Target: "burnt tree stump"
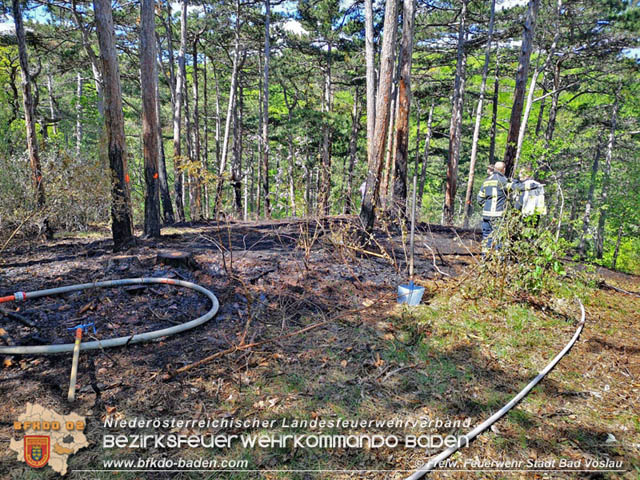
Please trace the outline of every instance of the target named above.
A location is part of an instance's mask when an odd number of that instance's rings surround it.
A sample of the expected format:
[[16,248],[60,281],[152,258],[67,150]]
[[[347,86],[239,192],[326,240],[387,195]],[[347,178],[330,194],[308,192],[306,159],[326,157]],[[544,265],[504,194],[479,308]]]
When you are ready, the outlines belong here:
[[190,252],[176,251],[165,251],[157,254],[156,259],[156,264],[162,264],[176,268],[184,268],[194,270],[198,269],[197,263]]
[[140,260],[137,256],[127,255],[115,255],[110,257],[107,263],[107,270],[113,269],[121,271],[132,269],[138,269],[142,268],[142,264]]

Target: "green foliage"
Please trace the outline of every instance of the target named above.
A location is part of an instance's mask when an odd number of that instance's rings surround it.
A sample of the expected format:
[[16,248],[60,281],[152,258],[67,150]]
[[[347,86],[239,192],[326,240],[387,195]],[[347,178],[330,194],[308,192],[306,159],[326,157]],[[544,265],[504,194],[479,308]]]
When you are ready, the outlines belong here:
[[0,236],[5,238],[21,225],[17,238],[26,235],[39,234],[45,217],[56,230],[85,231],[90,224],[105,223],[109,218],[109,202],[103,201],[110,196],[109,190],[110,186],[109,176],[104,173],[108,171],[98,158],[75,157],[65,150],[50,150],[41,155],[43,174],[43,181],[48,192],[46,210],[38,210],[35,203],[35,192],[26,155],[22,154],[6,159],[0,157],[0,170],[6,174],[0,176]]
[[534,217],[522,218],[519,212],[507,211],[501,225],[494,231],[494,244],[499,246],[488,251],[482,264],[483,278],[482,287],[496,292],[501,295],[505,293],[535,295],[554,293],[560,288],[566,277],[566,271],[564,260],[568,246],[566,241],[561,238],[557,240],[551,231],[538,225]]

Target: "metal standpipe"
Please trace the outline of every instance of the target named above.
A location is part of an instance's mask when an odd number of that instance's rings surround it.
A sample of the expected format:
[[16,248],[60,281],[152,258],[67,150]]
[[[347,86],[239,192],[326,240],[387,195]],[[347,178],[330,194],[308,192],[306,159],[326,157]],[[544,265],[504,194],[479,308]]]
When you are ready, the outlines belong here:
[[[17,292],[13,295],[0,298],[0,303],[12,301],[25,301],[31,299],[93,288],[103,288],[133,285],[163,284],[184,287],[197,291],[208,297],[212,303],[211,309],[205,314],[193,320],[172,327],[139,334],[95,341],[81,343],[81,350],[88,350],[115,347],[144,342],[176,334],[196,327],[203,324],[215,316],[219,308],[218,298],[210,291],[199,285],[189,282],[165,278],[132,278],[124,279],[81,284],[30,292]],[[51,354],[73,351],[74,343],[63,344],[32,346],[0,346],[0,355],[18,355]]]

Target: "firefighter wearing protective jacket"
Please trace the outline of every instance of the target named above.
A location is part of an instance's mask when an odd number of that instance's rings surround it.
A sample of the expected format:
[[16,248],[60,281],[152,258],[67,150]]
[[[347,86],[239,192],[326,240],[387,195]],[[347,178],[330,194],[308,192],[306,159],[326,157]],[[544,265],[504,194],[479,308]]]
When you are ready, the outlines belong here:
[[540,216],[548,214],[545,202],[545,198],[544,185],[534,180],[531,170],[527,168],[522,168],[519,174],[519,178],[521,187],[515,198],[516,208],[521,212],[522,218],[527,226],[538,227]]
[[493,247],[500,249],[500,244],[494,244],[494,234],[500,223],[507,207],[509,194],[514,190],[520,190],[520,182],[510,182],[505,176],[505,164],[502,162],[497,162],[494,166],[493,171],[484,182],[477,196],[478,203],[483,207],[482,218],[483,252],[485,252]]

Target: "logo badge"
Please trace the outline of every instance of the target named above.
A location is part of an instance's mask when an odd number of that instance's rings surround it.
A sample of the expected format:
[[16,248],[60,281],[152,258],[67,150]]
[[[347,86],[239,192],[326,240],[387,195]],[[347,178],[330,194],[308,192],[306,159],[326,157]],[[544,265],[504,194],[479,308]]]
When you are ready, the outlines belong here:
[[39,468],[43,467],[48,463],[50,456],[50,436],[36,436],[32,435],[24,437],[24,457],[27,464],[34,468]]

